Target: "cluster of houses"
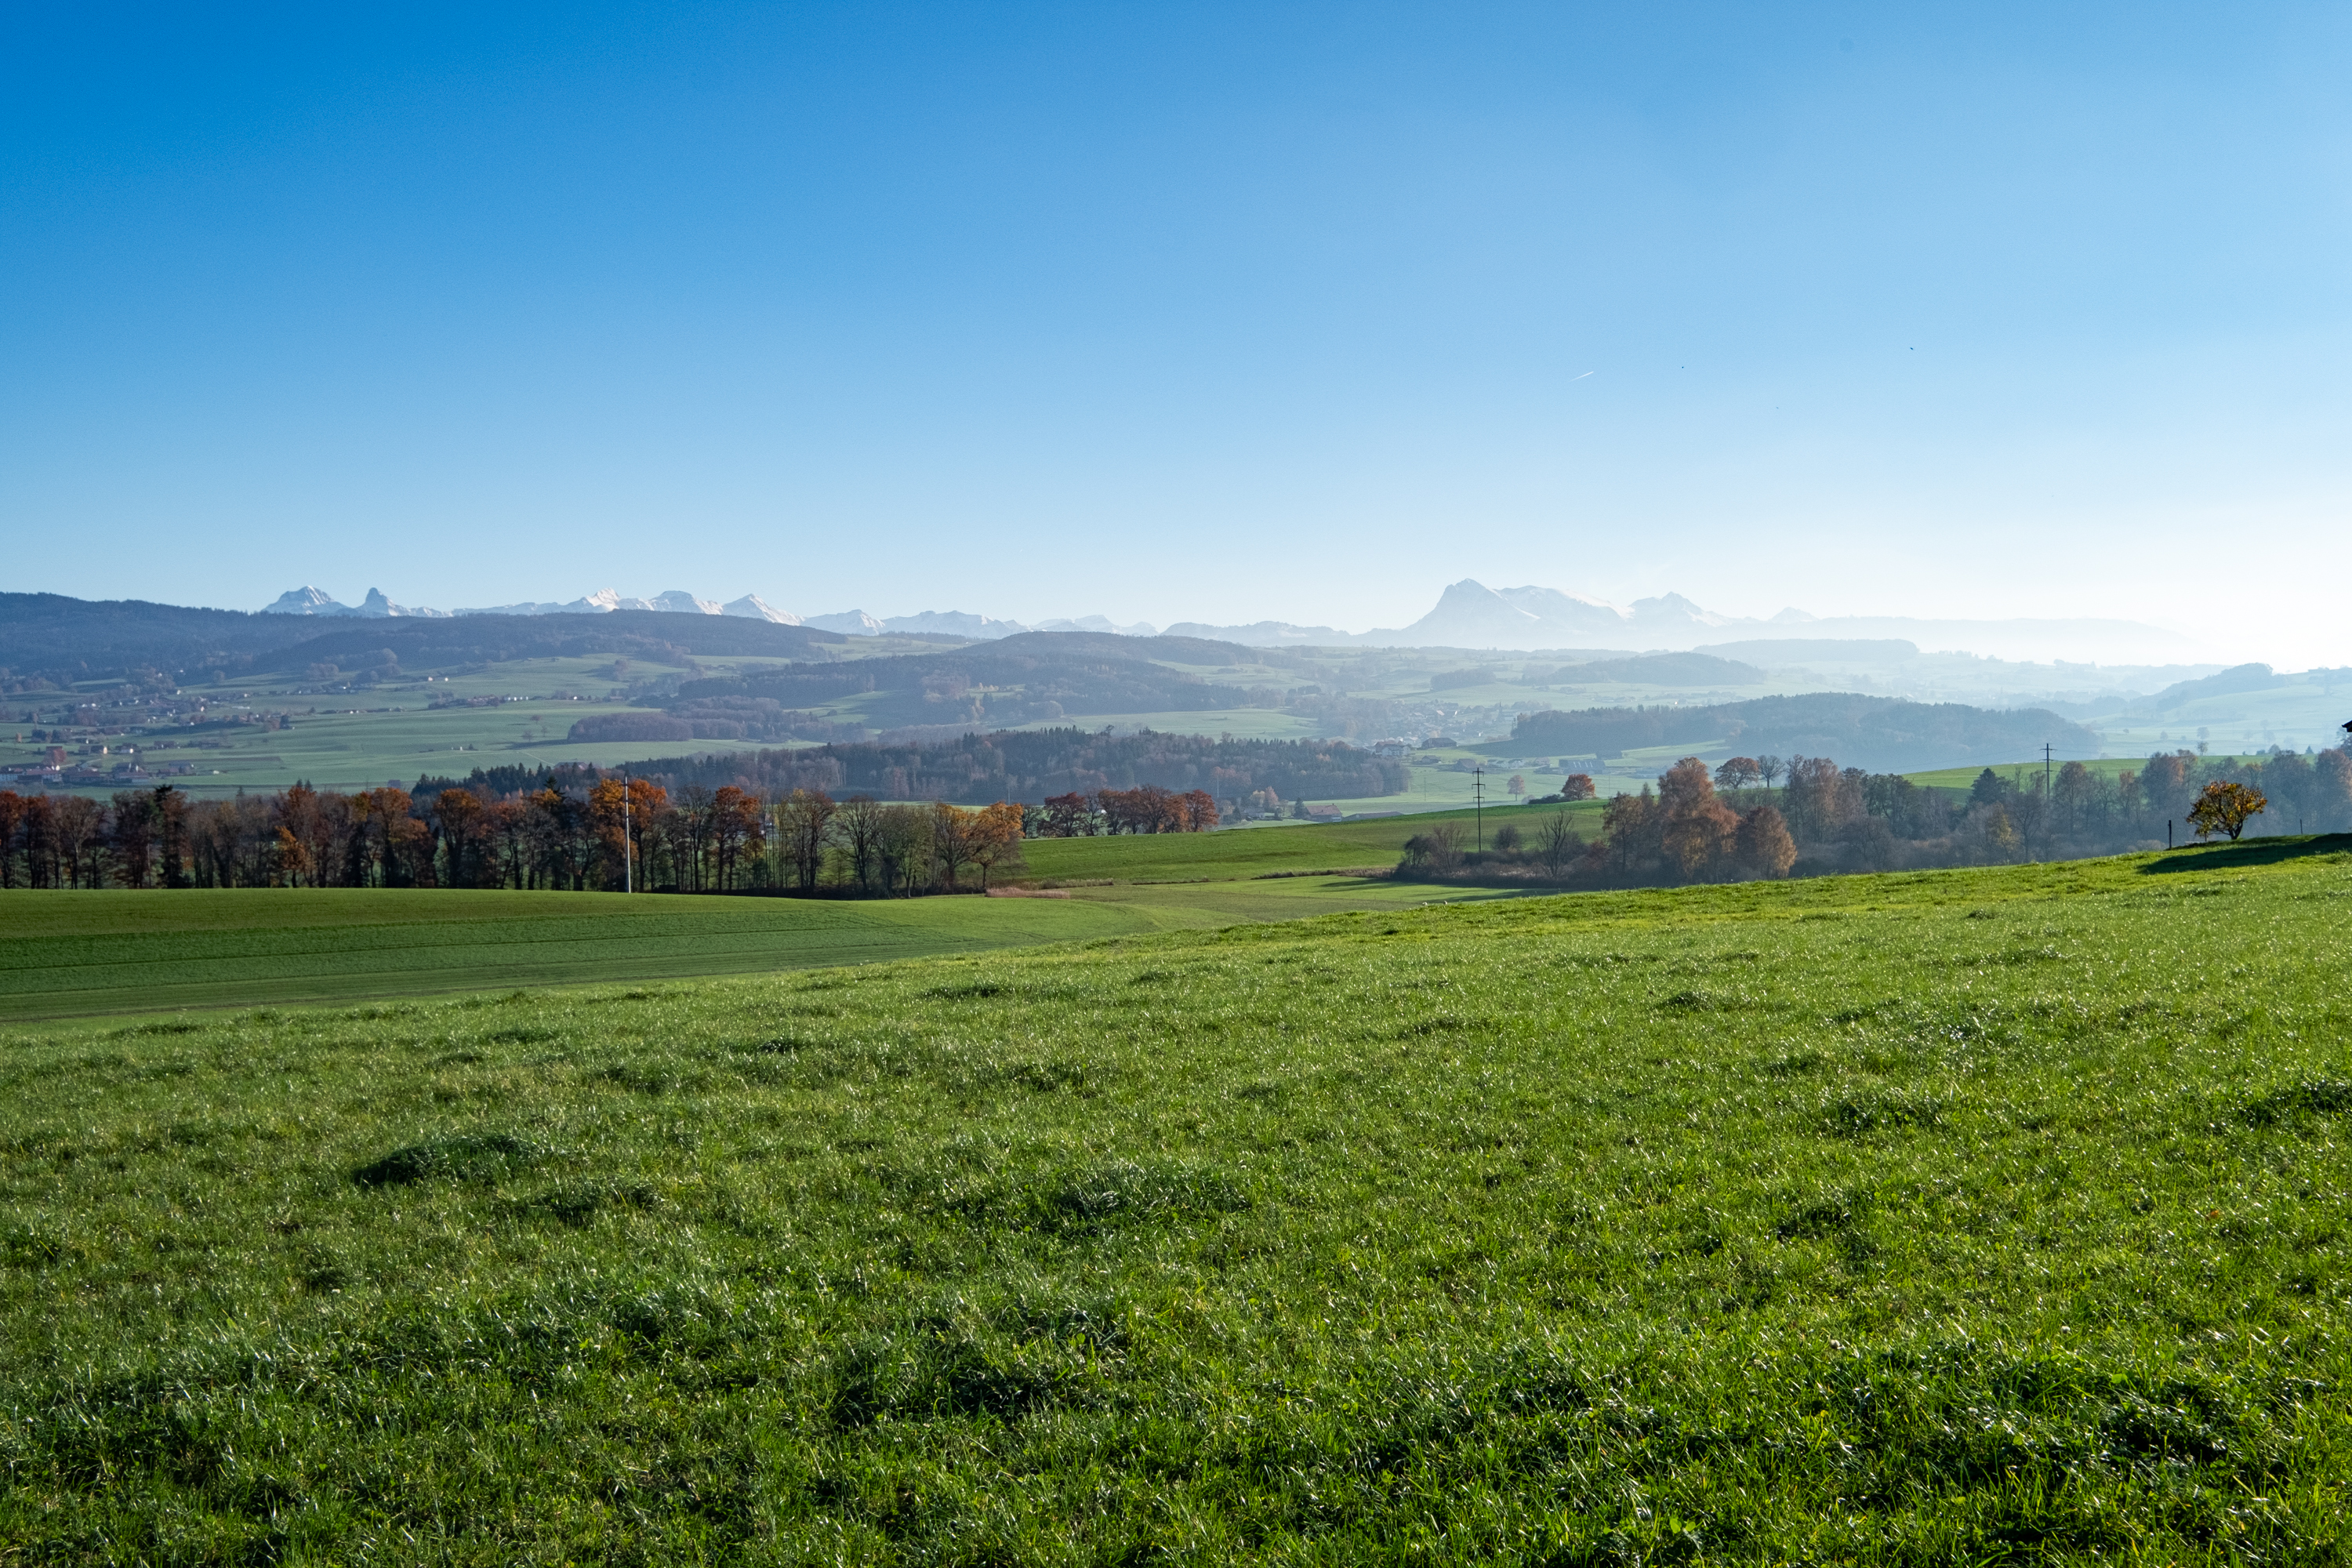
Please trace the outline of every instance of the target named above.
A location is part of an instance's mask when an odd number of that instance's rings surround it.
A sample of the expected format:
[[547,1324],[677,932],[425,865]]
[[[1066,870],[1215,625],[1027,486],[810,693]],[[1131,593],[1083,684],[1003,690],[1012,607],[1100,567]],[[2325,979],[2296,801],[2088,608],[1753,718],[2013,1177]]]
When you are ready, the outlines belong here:
[[47,746],[42,762],[31,765],[18,764],[12,770],[0,770],[0,785],[46,785],[67,788],[110,785],[123,788],[147,780],[192,775],[196,771],[193,763],[150,763],[140,758],[135,748],[124,747],[119,752],[101,743],[77,759],[62,745]]

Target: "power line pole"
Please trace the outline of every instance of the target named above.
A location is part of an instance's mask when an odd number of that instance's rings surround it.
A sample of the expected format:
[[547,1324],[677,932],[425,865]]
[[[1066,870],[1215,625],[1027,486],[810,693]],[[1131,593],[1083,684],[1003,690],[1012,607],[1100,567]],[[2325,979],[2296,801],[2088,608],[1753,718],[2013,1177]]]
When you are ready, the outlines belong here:
[[1474,819],[1476,828],[1476,848],[1483,854],[1483,768],[1474,768]]
[[2051,792],[2052,744],[2045,742],[2045,788],[2044,796],[2046,802],[2050,797]]
[[625,771],[622,777],[623,786],[625,871],[625,893],[633,893],[633,868],[632,823],[630,806],[630,790],[628,777]]

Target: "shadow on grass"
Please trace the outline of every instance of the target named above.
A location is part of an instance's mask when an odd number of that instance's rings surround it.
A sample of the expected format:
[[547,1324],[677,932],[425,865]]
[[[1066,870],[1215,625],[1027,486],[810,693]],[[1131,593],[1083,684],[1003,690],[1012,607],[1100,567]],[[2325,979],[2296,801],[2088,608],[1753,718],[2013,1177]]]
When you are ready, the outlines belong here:
[[2210,871],[2273,865],[2315,856],[2352,853],[2352,834],[2332,834],[2305,837],[2268,837],[2255,840],[2187,847],[2173,850],[2140,868],[2142,874],[2164,874],[2189,871]]

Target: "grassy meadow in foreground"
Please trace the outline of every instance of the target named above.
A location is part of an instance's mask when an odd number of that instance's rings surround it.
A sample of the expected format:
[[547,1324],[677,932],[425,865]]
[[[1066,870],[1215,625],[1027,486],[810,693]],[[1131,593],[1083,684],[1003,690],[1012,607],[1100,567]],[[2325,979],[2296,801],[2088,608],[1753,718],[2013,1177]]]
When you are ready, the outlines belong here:
[[737,980],[0,1034],[0,1562],[933,1562],[2340,1561],[2352,1458],[2352,1286],[2347,1286],[2347,840],[2070,864],[1450,906]]

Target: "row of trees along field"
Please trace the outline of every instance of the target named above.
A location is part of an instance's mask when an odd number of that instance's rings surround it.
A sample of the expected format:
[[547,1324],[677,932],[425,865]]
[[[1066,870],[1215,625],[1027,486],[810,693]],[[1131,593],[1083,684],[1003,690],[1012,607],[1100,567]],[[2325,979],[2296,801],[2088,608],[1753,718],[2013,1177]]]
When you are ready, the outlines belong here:
[[939,802],[913,805],[803,789],[766,796],[732,785],[670,792],[652,780],[577,776],[569,789],[550,782],[497,795],[437,780],[343,795],[299,784],[276,795],[196,801],[170,785],[114,795],[110,805],[88,797],[0,793],[0,888],[198,887],[439,887],[714,892],[756,890],[899,896],[985,885],[993,870],[1017,866],[1025,836],[1200,831],[1218,824],[1217,805],[1203,791],[1181,795],[1155,786],[1069,794],[1037,807],[1003,801],[974,810]]
[[1636,795],[1618,794],[1603,808],[1603,837],[1589,845],[1574,833],[1564,812],[1538,818],[1533,831],[1507,821],[1483,848],[1465,845],[1458,825],[1444,825],[1408,842],[1400,874],[1440,880],[1531,880],[1569,887],[1616,887],[2078,858],[2161,847],[2172,837],[2352,831],[2352,754],[2332,749],[2310,757],[2281,750],[2257,761],[2206,759],[2186,751],[2152,755],[2143,767],[2109,774],[2075,761],[2056,768],[1984,769],[1966,792],[1924,787],[1903,776],[1841,767],[1826,757],[1735,757],[1710,772],[1698,757],[1685,758]]

